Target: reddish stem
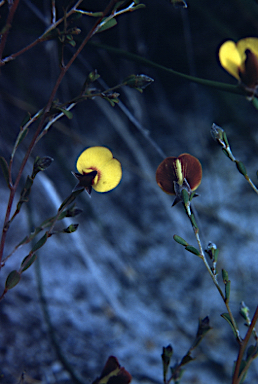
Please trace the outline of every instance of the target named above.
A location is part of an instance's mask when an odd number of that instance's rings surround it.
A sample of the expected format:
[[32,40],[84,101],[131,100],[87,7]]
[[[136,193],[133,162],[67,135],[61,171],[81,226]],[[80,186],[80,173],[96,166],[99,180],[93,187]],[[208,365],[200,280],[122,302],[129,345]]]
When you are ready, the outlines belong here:
[[19,0],[14,0],[14,1],[10,8],[6,23],[5,27],[6,29],[4,33],[3,32],[2,37],[0,45],[0,61],[1,61],[4,49],[9,31],[10,30],[13,18],[19,3]]
[[37,138],[40,133],[42,129],[46,119],[56,93],[65,74],[84,47],[91,37],[93,36],[96,29],[103,19],[118,0],[111,0],[101,16],[95,23],[75,53],[69,61],[65,67],[62,67],[60,74],[52,91],[49,99],[46,106],[41,120],[28,148],[23,160],[16,179],[12,189],[11,190],[7,207],[5,219],[3,228],[2,232],[2,236],[0,246],[0,270],[1,268],[1,264],[6,237],[8,229],[8,224],[11,212],[11,210],[15,194],[23,172],[24,168],[33,149],[36,143]]
[[252,319],[250,326],[249,326],[245,337],[242,342],[240,346],[238,355],[236,363],[233,377],[232,382],[232,384],[239,384],[239,374],[241,363],[243,359],[243,356],[250,338],[252,334],[253,330],[258,319],[258,305]]

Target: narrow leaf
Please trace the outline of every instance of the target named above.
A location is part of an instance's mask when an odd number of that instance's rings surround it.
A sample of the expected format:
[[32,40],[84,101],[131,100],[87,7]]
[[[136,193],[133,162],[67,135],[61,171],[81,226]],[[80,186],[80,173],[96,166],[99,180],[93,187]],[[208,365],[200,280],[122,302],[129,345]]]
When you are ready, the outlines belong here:
[[188,355],[185,355],[182,359],[180,363],[180,366],[182,366],[194,360],[194,358],[189,355],[191,354],[186,354]]
[[26,270],[33,264],[37,257],[38,256],[34,253],[35,254],[30,255],[32,254],[27,255],[23,260],[21,264],[21,266],[22,270],[20,271],[24,272]]
[[186,250],[198,256],[200,256],[200,252],[194,247],[190,245],[187,245],[185,248]]
[[5,283],[5,289],[9,290],[16,286],[19,283],[20,279],[20,273],[15,270],[13,270],[8,276]]
[[226,284],[226,283],[228,280],[228,274],[226,270],[224,269],[222,269],[222,276],[224,284]]
[[230,296],[230,288],[231,282],[232,281],[228,280],[225,285],[225,302],[228,303]]
[[113,27],[117,24],[117,22],[115,18],[113,18],[106,21],[104,20],[103,19],[101,27],[98,29],[97,33],[102,32]]
[[236,161],[236,166],[239,172],[244,176],[248,175],[247,174],[246,168],[245,167],[243,163],[239,161]]
[[183,238],[177,235],[174,235],[173,238],[176,242],[184,246],[187,246],[188,244]]
[[35,252],[40,248],[46,243],[48,237],[48,233],[46,232],[40,239],[33,247],[31,251],[31,252]]
[[236,338],[238,337],[238,336],[235,329],[233,324],[228,313],[225,313],[221,314],[221,317],[227,321],[231,327],[233,331]]
[[69,111],[64,108],[58,107],[56,108],[59,109],[67,118],[71,120],[73,117],[73,116],[72,112]]
[[14,146],[11,157],[13,158],[17,148],[19,146],[26,136],[28,132],[28,128],[21,130],[19,133]]

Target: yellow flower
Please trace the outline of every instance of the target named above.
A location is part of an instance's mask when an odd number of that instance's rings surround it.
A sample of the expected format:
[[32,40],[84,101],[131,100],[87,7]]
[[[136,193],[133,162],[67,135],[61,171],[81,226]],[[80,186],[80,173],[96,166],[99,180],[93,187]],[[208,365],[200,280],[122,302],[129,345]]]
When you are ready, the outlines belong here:
[[115,188],[119,183],[122,177],[122,172],[121,163],[117,159],[113,158],[113,154],[108,148],[99,146],[95,146],[87,149],[82,152],[77,161],[76,167],[79,173],[73,173],[79,181],[77,185],[74,190],[82,189],[84,188],[90,195],[92,187],[96,192],[107,192]]
[[185,185],[189,186],[191,191],[195,191],[201,183],[202,175],[202,167],[198,159],[191,155],[186,153],[184,153],[177,157],[169,157],[162,161],[162,162],[157,169],[156,174],[156,179],[157,183],[162,190],[167,193],[172,195],[176,195],[175,184],[181,186]]
[[236,43],[230,40],[223,43],[219,50],[219,59],[221,64],[224,69],[237,79],[245,86],[252,89],[258,85],[258,38],[252,37],[248,37],[240,40]]

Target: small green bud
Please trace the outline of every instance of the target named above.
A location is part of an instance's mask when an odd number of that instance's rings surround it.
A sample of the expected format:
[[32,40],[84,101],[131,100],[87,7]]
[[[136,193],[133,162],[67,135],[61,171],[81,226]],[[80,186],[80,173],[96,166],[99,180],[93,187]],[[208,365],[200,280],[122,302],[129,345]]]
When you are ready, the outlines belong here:
[[149,85],[154,81],[152,78],[143,74],[139,75],[134,75],[134,74],[129,76],[123,81],[124,85],[126,85],[132,88],[134,88],[140,91],[141,92]]
[[220,144],[224,141],[223,136],[224,130],[220,127],[214,123],[213,122],[211,129],[211,135],[214,140],[219,142]]
[[64,229],[63,232],[66,233],[72,233],[76,231],[79,225],[80,224],[71,224],[71,225]]
[[37,156],[34,162],[32,175],[31,177],[33,180],[38,172],[46,170],[51,164],[53,162],[53,158],[46,156],[41,158]]
[[250,322],[249,315],[249,309],[245,304],[244,302],[241,302],[240,315],[248,322]]

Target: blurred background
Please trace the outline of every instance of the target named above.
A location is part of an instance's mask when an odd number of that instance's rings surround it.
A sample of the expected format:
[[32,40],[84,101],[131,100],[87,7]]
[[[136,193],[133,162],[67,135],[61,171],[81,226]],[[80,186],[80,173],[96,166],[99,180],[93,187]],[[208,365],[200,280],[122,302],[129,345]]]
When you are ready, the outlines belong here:
[[[235,157],[244,162],[251,178],[256,182],[258,136],[257,131],[257,109],[243,97],[191,83],[179,77],[149,67],[97,46],[103,44],[130,52],[177,71],[211,80],[235,84],[235,80],[221,68],[217,56],[219,46],[226,40],[257,36],[258,4],[252,0],[234,0],[222,1],[188,0],[188,9],[177,9],[167,0],[142,0],[146,8],[119,16],[117,26],[95,36],[86,46],[67,73],[55,97],[62,103],[78,95],[89,72],[97,70],[101,77],[95,86],[104,90],[117,84],[130,74],[145,74],[155,81],[141,93],[128,87],[120,88],[120,103],[114,107],[100,97],[78,104],[73,110],[73,119],[61,118],[36,146],[25,170],[20,189],[31,169],[36,156],[50,156],[55,160],[48,170],[37,175],[29,202],[14,221],[7,237],[5,256],[29,233],[44,220],[55,214],[62,201],[70,194],[76,182],[72,174],[79,154],[87,147],[95,145],[107,146],[122,163],[123,177],[120,186],[110,193],[100,194],[93,191],[91,200],[84,192],[77,200],[77,206],[84,210],[81,215],[63,224],[80,223],[76,233],[52,236],[38,254],[37,263],[22,275],[21,282],[6,295],[0,306],[0,383],[17,384],[25,371],[25,383],[91,383],[100,373],[109,355],[115,355],[119,361],[132,375],[134,383],[161,383],[162,379],[161,348],[171,343],[174,349],[173,364],[184,356],[194,340],[199,319],[208,315],[212,329],[192,355],[197,359],[186,367],[181,383],[229,383],[233,364],[239,350],[230,327],[220,316],[226,309],[201,260],[174,242],[173,235],[177,234],[196,246],[191,227],[181,205],[170,208],[174,198],[164,194],[155,183],[155,171],[165,156],[177,156],[186,151],[199,158],[203,167],[203,179],[194,202],[204,248],[212,240],[220,250],[218,265],[219,281],[222,267],[228,271],[231,282],[231,307],[244,337],[246,330],[244,322],[238,314],[240,302],[244,300],[252,315],[257,305],[257,276],[258,270],[257,247],[257,196],[211,137],[210,129],[213,122],[226,130]],[[8,161],[22,121],[27,112],[33,114],[46,105],[60,71],[57,41],[48,41],[37,45],[1,68],[0,81],[0,152]],[[51,23],[51,1],[23,0],[18,6],[4,51],[4,57],[20,50],[41,35]],[[1,271],[1,293],[8,273],[18,267],[30,248],[23,247],[12,256]],[[81,34],[75,37],[78,46],[95,21],[93,17],[83,16],[72,24],[81,29]],[[36,123],[18,149],[13,169],[14,178],[38,123]],[[103,10],[109,1],[88,0],[81,4],[81,9],[94,12]],[[4,220],[8,191],[1,172],[0,197],[1,222]],[[247,382],[255,383],[258,376],[257,362],[251,366]],[[5,24],[8,8],[7,2],[0,7],[1,30]],[[58,18],[62,17],[65,1],[56,1]],[[66,47],[66,61],[75,51],[76,47]]]

